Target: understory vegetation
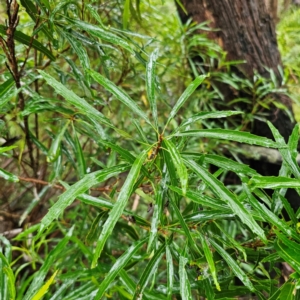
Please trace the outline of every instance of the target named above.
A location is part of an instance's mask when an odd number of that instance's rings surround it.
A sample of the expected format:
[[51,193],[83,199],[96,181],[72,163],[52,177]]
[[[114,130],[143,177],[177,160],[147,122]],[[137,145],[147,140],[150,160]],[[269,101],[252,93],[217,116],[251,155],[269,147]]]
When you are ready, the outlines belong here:
[[[300,210],[294,211],[285,196],[288,188],[300,192],[300,169],[297,162],[299,131],[297,124],[287,143],[261,110],[268,107],[273,93],[288,93],[296,102],[299,97],[298,79],[300,74],[299,45],[300,12],[295,8],[285,11],[278,26],[278,39],[285,69],[280,69],[283,81],[279,83],[271,69],[269,80],[257,74],[251,80],[240,78],[231,71],[232,66],[243,62],[231,62],[226,59],[226,53],[202,32],[208,31],[207,24],[180,23],[173,1],[76,1],[20,0],[19,8],[15,1],[3,1],[0,6],[0,110],[0,298],[24,300],[51,299],[234,299],[245,296],[249,299],[300,299],[300,227],[298,222]],[[246,158],[257,159],[253,155],[259,148],[282,156],[280,174],[276,177],[263,176],[248,166]],[[275,139],[256,136],[248,132],[255,117],[267,122]],[[233,92],[244,94],[230,103],[225,103],[223,95],[216,82],[229,85]],[[243,110],[254,98],[256,103],[248,113]],[[195,57],[201,57],[201,63],[195,64]]]

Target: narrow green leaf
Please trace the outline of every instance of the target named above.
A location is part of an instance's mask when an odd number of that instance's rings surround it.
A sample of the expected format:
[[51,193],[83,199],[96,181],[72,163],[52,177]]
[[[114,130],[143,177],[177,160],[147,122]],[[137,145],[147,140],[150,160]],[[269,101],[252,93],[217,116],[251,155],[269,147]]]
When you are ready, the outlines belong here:
[[288,142],[288,146],[291,153],[293,159],[296,159],[298,154],[297,147],[298,149],[299,135],[299,124],[297,123],[294,128],[291,135],[290,136]]
[[[78,11],[79,10],[81,9],[78,2],[73,0],[65,0],[58,2],[54,7],[51,12],[51,13],[49,17],[49,21],[52,23],[55,21],[54,17],[58,12],[61,13],[63,11],[65,11],[65,7],[71,5],[77,6]],[[61,18],[63,16],[60,14],[59,18]]]
[[39,300],[43,298],[43,297],[47,292],[50,286],[53,282],[58,272],[58,271],[59,270],[55,271],[48,281],[45,283],[35,295],[32,299],[33,300]]
[[[27,46],[31,46],[30,45],[35,49],[47,56],[50,60],[55,61],[56,59],[52,52],[50,51],[39,42],[35,39],[19,31],[15,31],[14,34],[14,39],[19,42]],[[0,25],[0,34],[5,35],[6,35],[6,29],[4,25]]]
[[255,289],[252,283],[244,272],[239,266],[234,259],[230,256],[226,250],[215,242],[214,240],[210,239],[209,240],[211,244],[223,258],[236,276],[238,277],[249,290],[255,292]]
[[98,291],[94,299],[97,300],[97,299],[101,300],[107,288],[115,278],[123,269],[127,264],[132,257],[144,244],[147,241],[148,237],[145,237],[145,238],[135,242],[133,245],[128,248],[117,260],[110,270],[105,276],[104,280],[101,283]]
[[237,111],[215,111],[211,112],[201,112],[194,115],[190,117],[186,120],[182,122],[178,128],[177,127],[176,132],[181,130],[185,127],[197,121],[205,119],[216,118],[224,118],[230,116],[239,114],[243,114],[245,112]]
[[78,20],[67,18],[66,18],[70,23],[74,24],[85,31],[97,37],[110,43],[115,45],[120,46],[125,49],[132,53],[134,53],[130,45],[129,45],[127,41],[114,34],[107,29],[105,31],[104,29],[89,23]]
[[19,178],[17,176],[6,171],[1,168],[0,169],[0,177],[1,177],[8,181],[13,182],[19,182]]
[[279,177],[271,176],[253,176],[248,183],[249,186],[252,190],[258,188],[269,189],[290,188],[300,188],[300,180],[298,179],[284,177],[278,176]]
[[93,118],[97,121],[106,125],[110,127],[113,127],[109,120],[102,115],[104,114],[101,113],[83,99],[78,96],[72,91],[68,89],[62,84],[55,79],[53,77],[41,70],[39,70],[39,72],[49,85],[53,87],[57,93],[64,97],[68,102],[76,107],[80,112],[81,113],[88,116],[88,117]]
[[146,67],[146,85],[147,95],[151,110],[152,114],[155,124],[156,128],[158,128],[158,122],[157,109],[155,93],[155,71],[156,61],[158,54],[158,49],[155,49],[151,54],[149,58],[149,60]]
[[32,300],[34,296],[39,290],[42,286],[45,278],[49,270],[53,265],[57,258],[65,251],[67,243],[73,234],[74,227],[75,226],[71,227],[67,233],[56,246],[54,249],[49,252],[45,258],[44,262],[40,268],[34,275],[33,281],[31,283],[25,295],[26,296],[23,296],[22,300]]
[[216,166],[225,170],[234,172],[238,174],[239,173],[251,176],[257,175],[257,172],[249,167],[249,166],[232,160],[223,156],[198,153],[186,152],[181,153],[181,154],[184,158],[193,159],[203,159],[203,162],[206,163],[212,164]]
[[247,184],[243,184],[243,189],[245,192],[248,198],[251,205],[262,217],[266,221],[270,223],[275,226],[281,230],[286,234],[293,237],[297,240],[300,238],[294,230],[288,226],[288,224],[284,221],[280,219],[271,211],[263,204],[258,201],[251,193],[249,189],[246,185]]
[[226,227],[225,229],[222,223],[215,222],[214,224],[219,228],[220,232],[224,233],[223,234],[232,246],[236,248],[236,249],[242,253],[243,253],[244,259],[247,263],[247,254],[244,248],[244,246],[239,243],[240,242],[236,240],[235,237],[233,237],[231,233],[227,232]]
[[16,89],[13,82],[13,84],[7,89],[8,90],[4,89],[2,95],[0,97],[0,108],[4,107],[3,111],[4,110],[5,110],[7,104],[12,98],[16,97],[20,89]]
[[[209,278],[207,278],[201,281],[203,284],[204,289],[207,300],[213,300],[215,299],[215,295],[213,287]],[[219,297],[219,292],[218,295]]]
[[130,0],[125,0],[123,14],[123,28],[125,31],[128,27],[128,25],[130,14]]
[[233,219],[235,216],[231,211],[227,209],[228,210],[206,210],[198,212],[183,216],[186,223],[201,223],[206,221],[219,220]]
[[41,221],[42,225],[38,232],[42,232],[44,228],[49,226],[53,220],[58,218],[59,216],[65,209],[68,206],[74,201],[76,197],[80,195],[93,186],[102,182],[122,172],[126,171],[130,167],[127,165],[120,165],[98,171],[85,175],[85,177],[73,185],[65,192],[60,196],[58,201],[50,208],[48,212]]
[[192,299],[191,288],[187,273],[185,269],[185,266],[188,261],[189,260],[185,257],[180,255],[179,262],[179,269],[180,287],[180,293],[182,300],[190,300]]
[[294,296],[295,284],[291,282],[285,282],[283,286],[281,287],[281,291],[280,295],[279,300],[285,300],[290,299],[290,300],[294,299]]
[[[105,145],[105,146],[110,148],[115,151],[124,159],[128,162],[132,164],[135,161],[136,157],[132,155],[129,151],[119,146],[115,143],[103,140],[98,140],[99,143]],[[143,166],[142,167],[142,171],[146,176],[150,178],[151,176],[147,169]]]
[[136,102],[131,99],[123,90],[118,87],[112,82],[98,73],[92,70],[88,70],[88,72],[92,77],[93,79],[103,86],[106,90],[110,92],[121,102],[128,107],[135,113],[145,120],[147,123],[151,124],[146,114],[137,106]]
[[203,250],[205,256],[210,270],[215,284],[217,290],[220,291],[221,291],[221,289],[217,278],[217,274],[215,265],[211,249],[209,243],[207,239],[204,234],[200,232],[198,235],[199,238],[201,242]]
[[[99,196],[97,198],[86,194],[82,194],[78,196],[77,195],[78,200],[89,205],[95,206],[95,207],[111,209],[113,208],[114,204],[103,198]],[[135,218],[136,224],[150,228],[150,223],[146,220],[142,218],[128,210],[124,210],[125,213]]]
[[[6,275],[8,280],[7,282],[9,295],[9,299],[15,299],[16,295],[16,286],[15,277],[13,271],[9,265],[6,266],[2,268],[2,272]],[[0,252],[0,260],[1,258],[2,252],[1,254]]]
[[70,123],[70,121],[68,121],[60,131],[55,138],[52,143],[47,155],[47,162],[55,162],[60,154],[60,148],[61,142],[66,130],[68,127]]
[[[101,211],[93,221],[90,227],[87,235],[85,238],[85,244],[89,245],[96,241],[101,232],[102,226],[107,218],[108,216],[108,211],[104,210],[106,211]],[[113,208],[113,205],[112,206]]]
[[292,248],[282,242],[283,241],[278,240],[274,243],[274,247],[280,257],[292,267],[296,272],[300,273],[300,261],[299,252],[297,252]]
[[142,142],[146,144],[149,144],[148,140],[140,124],[139,120],[133,119],[132,120],[132,121],[134,124],[137,130]]
[[[174,194],[175,198],[174,200],[171,194],[170,201],[174,212],[188,240],[190,246],[197,250],[196,251],[200,253],[199,249],[196,244],[192,237],[189,229],[181,214],[179,209],[177,205],[178,199],[177,194]],[[167,151],[165,146],[164,145],[164,139],[163,142],[163,146],[162,148],[164,161],[166,165],[166,169],[164,166],[165,173],[162,176],[166,179],[167,176],[169,176],[171,184],[175,186],[177,185],[177,180],[175,172],[175,168],[170,155],[169,151]]]
[[13,78],[12,77],[10,78],[0,85],[0,99],[6,94],[8,93],[10,89],[14,86],[15,82]]
[[189,85],[180,97],[175,105],[171,111],[168,119],[166,125],[167,127],[167,125],[174,117],[182,106],[191,95],[196,89],[204,80],[204,79],[208,77],[207,75],[201,75],[197,77],[196,78],[192,83],[189,84]]
[[169,245],[166,245],[166,253],[167,271],[167,293],[168,299],[171,299],[173,292],[174,275],[174,271],[173,260]]
[[[280,241],[281,241],[292,250],[297,253],[297,252],[300,253],[300,244],[292,240],[291,240],[289,235],[284,234],[277,230],[275,230],[275,232]],[[299,259],[299,264],[300,262],[300,257]]]
[[75,146],[75,155],[77,163],[76,165],[79,172],[79,176],[81,180],[82,179],[86,173],[87,168],[81,145],[74,127],[73,125],[73,131]]
[[96,267],[98,263],[98,259],[102,252],[104,246],[116,223],[122,214],[127,202],[133,191],[134,186],[143,163],[146,158],[148,151],[144,150],[136,159],[132,166],[132,167],[123,186],[122,187],[116,202],[113,208],[110,212],[109,216],[107,220],[103,226],[103,229],[99,238],[96,246],[92,263],[92,268]]
[[66,37],[66,38],[69,42],[71,46],[74,50],[77,55],[84,70],[90,68],[90,61],[87,52],[80,42],[71,35],[64,31],[60,30],[59,32],[64,36]]
[[165,140],[164,141],[164,145],[169,152],[170,155],[174,165],[176,168],[177,173],[180,180],[183,193],[185,196],[186,192],[188,183],[188,173],[180,154],[173,143],[171,141]]
[[170,201],[172,205],[172,207],[179,222],[188,240],[190,247],[193,247],[199,254],[200,252],[200,251],[197,245],[197,244],[193,238],[189,229],[184,219],[172,197],[170,197]]
[[[33,21],[36,23],[40,15],[35,4],[32,1],[28,0],[20,0],[21,4],[26,10],[26,11]],[[51,32],[46,27],[42,25],[42,30],[47,37],[52,41],[53,41],[53,37]],[[49,5],[48,6],[49,8]],[[40,7],[41,9],[41,6]]]
[[249,212],[237,198],[237,197],[224,186],[222,182],[215,178],[212,174],[202,167],[198,165],[193,161],[190,160],[186,162],[191,169],[202,179],[219,198],[223,200],[240,219],[243,223],[247,225],[252,231],[254,233],[259,236],[262,240],[266,242],[267,240],[263,230],[255,221],[252,216]]
[[133,295],[133,299],[138,299],[138,298],[142,299],[142,296],[145,288],[147,284],[157,269],[157,265],[158,265],[164,252],[166,247],[166,243],[163,243],[155,252],[151,259],[145,268],[136,286],[135,294]]
[[[0,235],[0,246],[1,244],[0,251],[0,284],[1,282],[0,289],[0,298],[7,299],[15,299],[16,295],[16,287],[15,276],[13,271],[11,267],[12,257],[12,247],[8,239],[7,239],[2,235]],[[4,251],[4,256],[3,254]]]
[[156,202],[156,204],[154,204],[154,208],[152,217],[150,234],[149,236],[149,240],[147,248],[147,252],[148,254],[151,250],[152,252],[153,245],[157,237],[157,229],[159,225],[160,220],[159,211],[159,207]]
[[109,30],[104,25],[99,15],[92,5],[91,4],[87,4],[85,7],[88,9],[91,14],[99,24],[101,28],[106,29],[104,30]]
[[[229,207],[222,201],[218,199],[207,196],[195,191],[191,190],[187,190],[185,197],[189,198],[191,200],[196,203],[200,204],[205,207],[210,207],[216,210],[221,210],[225,213],[225,210],[229,210]],[[180,188],[172,186],[169,186],[169,188],[177,193],[182,196],[184,196],[183,192]]]
[[[281,136],[279,132],[274,126],[271,122],[268,122],[268,126],[269,126],[275,139],[277,143],[281,144],[282,146],[279,150],[283,159],[287,164],[290,168],[292,172],[296,178],[300,179],[300,169],[296,160],[296,158],[295,156],[293,157],[289,148],[285,147],[286,145],[284,138]],[[295,129],[298,130],[297,126]],[[298,135],[298,131],[296,134]]]
[[[132,295],[134,294],[136,286],[136,282],[130,278],[128,274],[123,270],[122,269],[119,273],[120,279],[122,283],[130,293]],[[146,296],[143,298],[151,300],[163,300],[165,299],[165,295],[161,293],[153,292],[154,291],[145,290],[144,295]],[[131,299],[132,299],[132,297],[128,298]]]
[[179,136],[189,136],[203,138],[211,138],[237,142],[266,147],[274,148],[278,148],[282,147],[282,145],[271,140],[267,138],[254,135],[250,133],[224,129],[206,129],[204,130],[193,130],[181,132],[174,135]]

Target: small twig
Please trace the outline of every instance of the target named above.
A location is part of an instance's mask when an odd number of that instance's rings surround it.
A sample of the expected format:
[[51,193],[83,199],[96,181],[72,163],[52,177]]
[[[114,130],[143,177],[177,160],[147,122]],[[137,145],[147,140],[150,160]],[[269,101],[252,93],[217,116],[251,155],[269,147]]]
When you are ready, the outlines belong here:
[[[15,32],[19,22],[19,5],[16,0],[6,0],[7,15],[8,17],[6,32],[6,42],[2,37],[0,40],[0,44],[6,56],[7,60],[6,66],[14,79],[17,89],[21,89],[21,73],[18,68],[17,57],[16,59],[14,36]],[[28,147],[31,166],[35,176],[37,175],[37,171],[35,167],[35,163],[33,155],[33,149],[29,134],[29,125],[28,116],[24,116],[24,130],[26,138],[27,147]],[[22,112],[25,107],[25,98],[21,90],[19,93],[19,107]]]
[[20,181],[24,181],[38,184],[45,185],[49,185],[53,187],[61,190],[65,190],[66,189],[62,186],[57,184],[52,184],[48,182],[38,179],[34,178],[22,177],[20,176],[18,177]]

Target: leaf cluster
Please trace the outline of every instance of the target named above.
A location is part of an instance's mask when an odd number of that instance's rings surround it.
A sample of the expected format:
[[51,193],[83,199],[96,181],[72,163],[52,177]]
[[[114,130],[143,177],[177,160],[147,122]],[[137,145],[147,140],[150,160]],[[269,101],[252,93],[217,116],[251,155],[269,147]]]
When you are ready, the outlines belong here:
[[[7,213],[20,232],[12,238],[6,237],[12,232],[10,227],[0,238],[0,294],[3,299],[155,299],[231,299],[235,297],[255,295],[258,299],[291,299],[299,297],[300,252],[299,211],[294,212],[285,196],[288,188],[299,192],[300,169],[297,163],[298,125],[286,143],[274,126],[268,123],[275,139],[257,136],[241,130],[244,126],[233,118],[244,114],[240,109],[218,110],[213,101],[222,101],[222,94],[213,83],[218,80],[253,96],[265,106],[268,94],[278,90],[276,79],[267,80],[257,75],[252,82],[231,74],[230,67],[222,50],[197,31],[206,24],[181,26],[175,17],[166,18],[164,11],[173,6],[127,1],[27,1],[21,1],[21,21],[14,37],[18,68],[23,68],[22,85],[17,89],[11,72],[3,67],[0,86],[1,132],[4,142],[0,148],[1,162],[0,176],[4,187],[1,192],[2,210],[8,207],[18,216],[17,220]],[[262,176],[238,159],[234,152],[241,144],[276,149],[283,159],[279,177]],[[284,261],[294,269],[284,284],[279,284],[281,273],[279,266]],[[224,180],[230,172],[240,178],[238,183],[228,185]],[[201,50],[203,62],[195,66],[192,59]],[[7,32],[4,23],[0,28],[1,39],[6,40]],[[221,150],[225,147],[233,153],[232,158],[225,157]],[[25,106],[20,107],[20,91],[25,95]],[[235,103],[242,103],[248,99],[237,99]],[[3,53],[0,57],[4,67],[5,57]],[[258,106],[251,113],[257,117]],[[22,125],[27,117],[29,127]]]

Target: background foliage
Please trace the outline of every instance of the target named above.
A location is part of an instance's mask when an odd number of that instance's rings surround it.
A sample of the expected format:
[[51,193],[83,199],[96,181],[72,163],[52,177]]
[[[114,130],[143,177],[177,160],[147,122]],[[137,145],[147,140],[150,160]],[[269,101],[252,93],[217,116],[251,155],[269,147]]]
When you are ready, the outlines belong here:
[[[3,143],[0,149],[1,172],[1,214],[0,291],[2,299],[201,299],[228,299],[245,296],[262,299],[299,299],[300,252],[298,220],[300,211],[294,212],[285,197],[287,187],[299,189],[300,171],[297,162],[298,126],[287,144],[271,124],[274,141],[245,132],[254,117],[264,119],[259,113],[259,105],[268,106],[268,95],[274,91],[286,92],[287,82],[296,100],[298,91],[299,63],[297,52],[298,9],[287,10],[278,28],[278,37],[286,69],[283,73],[283,84],[256,75],[252,81],[239,78],[230,72],[230,66],[239,62],[228,62],[224,52],[196,29],[207,30],[206,24],[180,24],[174,2],[90,1],[20,1],[19,24],[14,34],[15,45],[10,44],[7,28],[9,17],[2,13],[0,31],[2,39],[0,101],[1,116],[0,127]],[[240,160],[240,151],[248,151],[238,143],[276,149],[284,157],[279,177],[263,177]],[[238,99],[222,112],[216,108],[224,104],[222,92],[213,84],[216,80],[257,99],[258,106],[254,107],[251,114],[244,114],[241,110],[248,97]],[[292,267],[283,281],[281,262],[286,262]],[[203,64],[196,67],[191,59],[201,55]],[[231,182],[225,179],[233,172],[236,178]],[[8,61],[13,48],[15,61]],[[16,73],[19,77],[20,86],[15,86]],[[1,10],[7,10],[2,2]]]

